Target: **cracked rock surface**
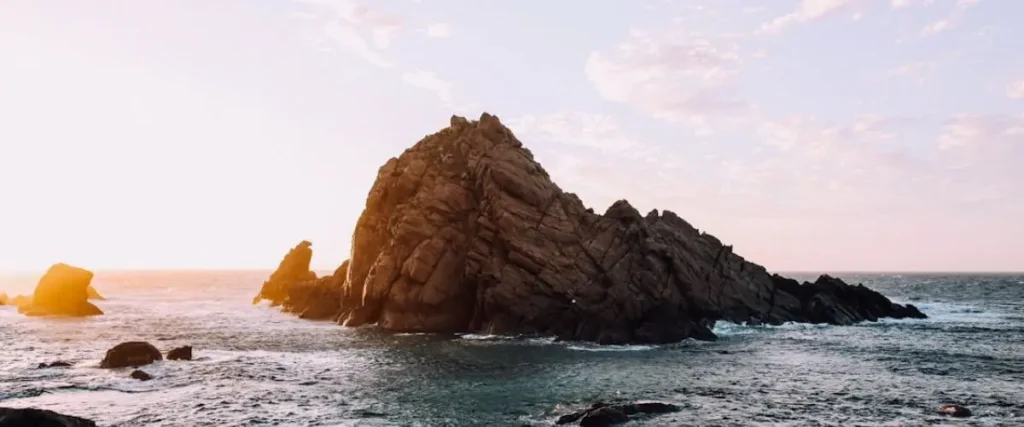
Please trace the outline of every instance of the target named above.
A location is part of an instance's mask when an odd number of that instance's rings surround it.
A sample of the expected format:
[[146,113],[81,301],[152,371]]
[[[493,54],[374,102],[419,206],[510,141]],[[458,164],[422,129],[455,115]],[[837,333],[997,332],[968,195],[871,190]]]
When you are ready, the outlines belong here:
[[733,252],[732,247],[697,229],[671,211],[640,213],[625,200],[616,201],[603,215],[587,209],[576,195],[560,189],[519,140],[495,116],[485,113],[476,122],[453,116],[449,127],[427,137],[381,167],[353,235],[351,256],[332,276],[318,278],[308,270],[312,252],[309,242],[302,242],[288,254],[256,299],[266,299],[308,319],[333,319],[346,326],[374,324],[386,329],[407,332],[475,332],[493,334],[536,334],[608,344],[673,342],[687,338],[714,339],[711,329],[716,321],[779,324],[787,321],[844,324],[887,317],[925,317],[913,305],[900,306],[864,286],[852,286],[827,275],[804,285],[777,275]]

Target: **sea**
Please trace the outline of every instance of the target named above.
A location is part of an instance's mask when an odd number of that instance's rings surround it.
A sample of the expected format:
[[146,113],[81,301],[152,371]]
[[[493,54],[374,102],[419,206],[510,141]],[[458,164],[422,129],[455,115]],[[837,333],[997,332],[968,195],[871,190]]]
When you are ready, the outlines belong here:
[[[26,318],[11,307],[0,307],[0,407],[40,407],[93,420],[100,426],[551,426],[559,416],[598,402],[662,401],[679,405],[681,412],[630,421],[629,426],[1024,426],[1024,274],[839,274],[846,281],[863,283],[898,302],[915,304],[930,318],[922,320],[888,320],[843,327],[820,325],[749,326],[720,323],[713,329],[720,339],[713,342],[688,341],[658,346],[600,346],[579,342],[557,342],[551,338],[387,333],[372,327],[347,328],[328,322],[305,321],[251,301],[269,271],[136,271],[98,272],[92,284],[108,299],[96,302],[106,315],[88,318]],[[156,378],[145,383],[128,378],[131,369],[99,369],[105,351],[120,342],[146,340],[164,351],[183,345],[193,345],[195,361],[163,361],[141,368]],[[39,276],[25,274],[0,276],[0,290],[10,295],[30,292]],[[935,413],[943,403],[960,403],[973,411],[973,417],[953,420]],[[74,361],[74,367],[37,369],[39,362]]]

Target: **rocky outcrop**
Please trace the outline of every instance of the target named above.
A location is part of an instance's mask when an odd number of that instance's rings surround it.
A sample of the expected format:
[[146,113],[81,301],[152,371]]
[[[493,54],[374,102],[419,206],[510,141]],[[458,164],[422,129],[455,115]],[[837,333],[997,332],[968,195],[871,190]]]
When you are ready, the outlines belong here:
[[971,410],[963,406],[956,404],[944,404],[939,407],[937,412],[942,415],[960,418],[969,417],[973,415]]
[[106,369],[128,367],[136,367],[150,364],[156,361],[162,360],[162,355],[158,349],[149,343],[140,341],[138,342],[128,342],[122,343],[108,350],[104,358],[101,362],[100,367]]
[[272,306],[279,306],[287,299],[289,290],[293,284],[316,280],[316,275],[309,268],[312,257],[311,243],[307,241],[302,241],[286,255],[270,278],[263,285],[259,293],[253,300],[254,305],[261,300],[269,300]]
[[556,425],[561,425],[573,423],[579,421],[579,425],[583,427],[603,427],[621,424],[630,421],[631,417],[647,415],[672,413],[680,410],[679,406],[658,402],[643,402],[645,403],[617,404],[594,403],[590,408],[562,416],[556,421]]
[[104,314],[101,310],[94,305],[88,302],[88,288],[93,277],[93,273],[88,270],[60,263],[51,266],[38,283],[30,302],[19,304],[19,312],[31,316],[57,315],[62,316],[89,316]]
[[7,305],[8,303],[8,299],[9,299],[6,293],[0,292],[0,306]]
[[91,285],[86,288],[87,294],[87,298],[91,300],[105,300],[105,298],[101,295],[98,292],[92,285]]
[[185,346],[170,350],[167,354],[167,360],[174,360],[191,361],[193,357],[192,354],[192,346]]
[[74,365],[70,362],[60,361],[56,361],[51,363],[40,363],[37,365],[37,369],[57,368],[62,367],[70,367]]
[[389,330],[415,332],[475,332],[499,334],[538,334],[603,343],[664,343],[690,338],[713,339],[711,328],[716,321],[781,324],[788,321],[845,324],[884,317],[921,317],[915,307],[895,305],[878,293],[825,276],[814,283],[804,284],[769,274],[764,267],[748,261],[712,235],[702,232],[669,210],[642,215],[625,200],[617,201],[603,215],[586,208],[577,196],[559,188],[532,155],[496,117],[485,113],[477,122],[454,116],[449,127],[425,138],[380,168],[353,235],[351,257],[329,278],[314,279],[308,268],[312,250],[308,241],[291,250],[257,296],[308,318],[334,319],[347,326],[374,324]]
[[61,414],[53,411],[33,408],[0,408],[0,427],[24,427],[28,426],[39,427],[95,427],[96,423],[87,419]]
[[154,378],[149,374],[144,371],[140,370],[135,370],[128,376],[132,379],[135,379],[141,381],[148,381]]

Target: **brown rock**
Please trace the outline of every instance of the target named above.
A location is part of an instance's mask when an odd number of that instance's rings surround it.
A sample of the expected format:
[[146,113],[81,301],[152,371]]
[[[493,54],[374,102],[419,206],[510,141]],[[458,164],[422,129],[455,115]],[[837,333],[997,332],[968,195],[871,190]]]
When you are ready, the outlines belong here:
[[107,351],[106,355],[101,362],[100,367],[105,369],[127,367],[136,367],[146,365],[163,359],[162,355],[157,348],[146,342],[125,342],[118,345]]
[[88,419],[62,414],[48,410],[33,408],[0,408],[0,427],[96,427],[96,423]]
[[141,370],[135,370],[130,374],[130,378],[142,381],[148,381],[154,378],[151,375]]
[[966,407],[956,404],[944,404],[939,407],[938,412],[939,414],[948,416],[957,417],[968,417],[972,416],[972,411]]
[[31,316],[55,315],[68,316],[87,316],[103,314],[101,310],[89,302],[87,289],[93,277],[93,273],[87,270],[60,263],[51,266],[38,283],[30,303],[19,304],[19,312]]
[[0,292],[0,306],[9,304],[8,303],[8,297],[6,293]]
[[177,348],[170,350],[167,354],[167,360],[178,360],[191,361],[193,357],[192,354],[192,346],[182,346],[184,347]]
[[272,306],[280,306],[288,296],[288,288],[293,283],[316,279],[315,273],[311,272],[309,268],[312,256],[311,242],[302,241],[285,256],[278,268],[263,285],[260,292],[253,300],[254,305],[264,299],[271,301]]
[[812,285],[770,275],[763,267],[745,260],[713,236],[700,231],[670,211],[642,215],[625,200],[617,201],[602,216],[585,207],[576,195],[562,191],[509,130],[494,116],[486,113],[475,123],[453,116],[450,127],[425,138],[380,168],[352,238],[351,259],[330,279],[309,279],[310,243],[304,242],[290,252],[260,293],[263,298],[290,303],[289,311],[305,313],[315,306],[315,318],[334,316],[345,326],[372,324],[397,331],[539,334],[604,343],[664,343],[690,338],[714,339],[711,328],[717,320],[775,324],[792,321],[845,324],[882,317],[913,317],[921,312],[895,304],[876,292],[825,276]]

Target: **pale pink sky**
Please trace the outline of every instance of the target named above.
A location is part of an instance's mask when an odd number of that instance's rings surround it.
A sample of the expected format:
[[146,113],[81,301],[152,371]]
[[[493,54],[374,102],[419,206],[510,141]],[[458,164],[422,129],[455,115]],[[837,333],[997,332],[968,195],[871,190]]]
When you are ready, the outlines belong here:
[[287,249],[304,238],[314,242],[316,267],[330,269],[347,257],[351,231],[379,166],[426,134],[440,130],[453,112],[475,117],[485,110],[496,114],[517,133],[561,186],[600,212],[621,197],[643,210],[670,209],[733,246],[738,253],[773,270],[1024,270],[1024,32],[1019,24],[1024,2],[1009,0],[824,0],[750,1],[590,0],[487,2],[471,0],[125,0],[65,1],[4,0],[0,10],[0,269],[39,270],[58,260],[93,268],[273,268]]

